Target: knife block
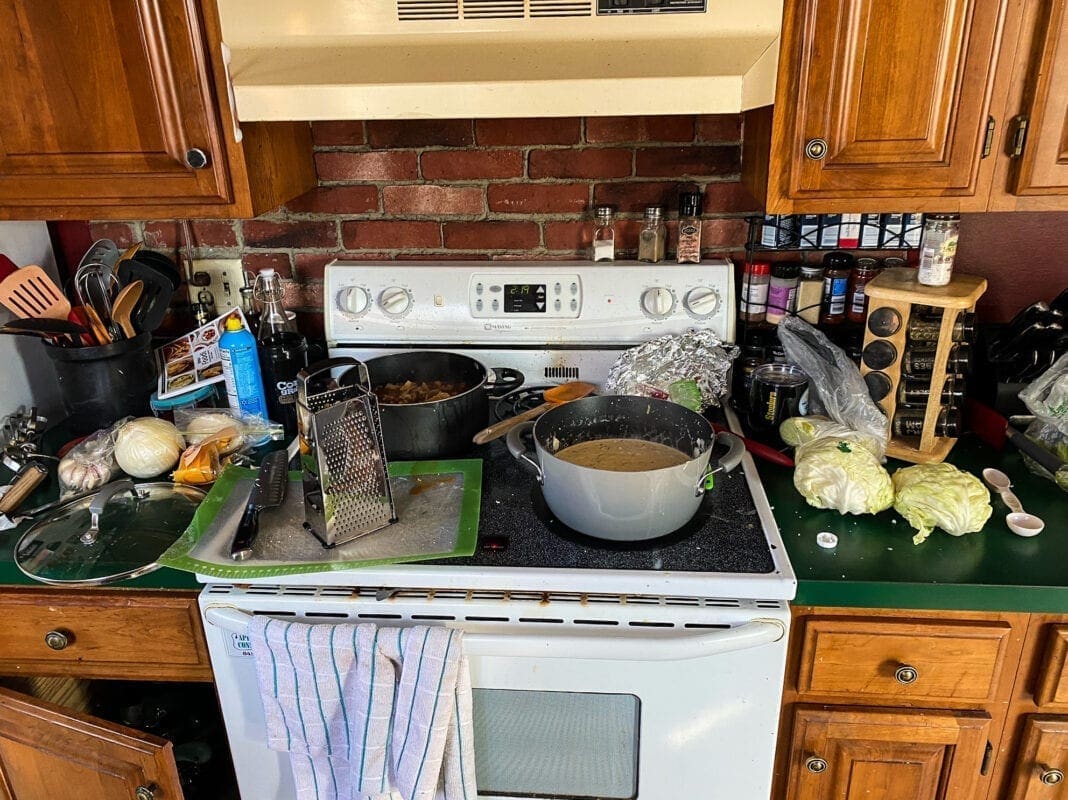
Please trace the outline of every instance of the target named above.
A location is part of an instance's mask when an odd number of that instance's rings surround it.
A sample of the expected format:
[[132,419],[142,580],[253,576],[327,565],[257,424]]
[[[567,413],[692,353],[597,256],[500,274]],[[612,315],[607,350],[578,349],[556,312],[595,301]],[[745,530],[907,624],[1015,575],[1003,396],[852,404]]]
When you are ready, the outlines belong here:
[[[954,326],[961,313],[974,311],[976,303],[987,288],[987,281],[980,277],[957,273],[946,286],[925,286],[916,280],[917,270],[909,268],[886,269],[864,288],[869,300],[869,313],[866,321],[861,370],[875,401],[891,421],[886,455],[913,463],[943,462],[955,444],[957,438],[937,434],[939,416],[943,405],[942,396],[947,377],[947,368],[954,345]],[[911,343],[908,334],[912,318],[925,314],[933,315],[934,310],[941,310],[937,342],[925,341],[923,347],[935,349],[922,425],[918,435],[895,435],[892,423],[899,406],[898,393],[905,376],[904,363],[906,350]]]

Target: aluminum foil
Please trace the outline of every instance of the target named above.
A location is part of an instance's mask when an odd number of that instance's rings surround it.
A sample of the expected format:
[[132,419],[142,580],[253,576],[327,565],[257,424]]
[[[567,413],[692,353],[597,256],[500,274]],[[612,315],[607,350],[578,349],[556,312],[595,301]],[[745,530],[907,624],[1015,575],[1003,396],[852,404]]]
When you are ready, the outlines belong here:
[[660,337],[623,352],[610,370],[604,386],[605,393],[631,395],[656,396],[657,391],[666,394],[668,387],[677,381],[694,380],[701,391],[701,409],[721,405],[721,399],[727,396],[729,385],[728,370],[740,351],[736,346],[723,343],[710,329]]

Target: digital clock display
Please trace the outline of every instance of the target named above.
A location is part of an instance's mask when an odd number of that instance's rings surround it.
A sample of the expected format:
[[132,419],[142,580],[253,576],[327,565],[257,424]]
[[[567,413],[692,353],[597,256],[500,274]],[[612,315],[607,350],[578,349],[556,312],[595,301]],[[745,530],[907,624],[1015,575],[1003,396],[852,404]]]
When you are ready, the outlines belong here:
[[546,284],[504,284],[504,312],[509,313],[544,313],[546,309]]

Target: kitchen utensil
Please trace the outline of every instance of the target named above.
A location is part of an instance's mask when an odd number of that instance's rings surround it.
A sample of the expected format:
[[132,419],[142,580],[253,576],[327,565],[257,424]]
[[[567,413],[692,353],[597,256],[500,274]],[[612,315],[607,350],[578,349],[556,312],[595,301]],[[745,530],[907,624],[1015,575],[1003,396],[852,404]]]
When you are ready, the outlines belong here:
[[1006,524],[1014,534],[1024,537],[1032,537],[1037,535],[1044,530],[1045,524],[1042,519],[1034,515],[1023,512],[1013,512],[1006,515]]
[[981,440],[1001,451],[1006,440],[1010,442],[1025,455],[1031,458],[1050,473],[1055,474],[1060,470],[1068,467],[1068,463],[1064,462],[1053,453],[1030,439],[1020,431],[1010,425],[1007,419],[992,408],[972,398],[966,398],[966,404],[972,429]]
[[[634,396],[601,396],[572,401],[547,411],[536,422],[520,424],[509,432],[507,442],[512,455],[535,470],[547,505],[560,521],[577,531],[598,538],[621,541],[640,541],[666,535],[685,525],[698,510],[713,473],[732,470],[741,460],[744,450],[742,441],[729,432],[716,434],[703,416],[673,402]],[[619,472],[575,465],[555,457],[555,453],[580,442],[609,438],[636,439],[669,445],[690,458],[684,464],[653,470]],[[537,458],[527,452],[521,438],[524,431],[532,429]],[[712,448],[717,442],[729,445],[729,452],[711,464]]]
[[233,560],[244,560],[252,556],[252,548],[259,531],[259,517],[263,510],[280,506],[284,500],[288,483],[287,458],[286,450],[272,452],[263,459],[250,496],[231,546],[230,555]]
[[16,511],[30,494],[48,475],[48,469],[38,461],[29,461],[16,473],[7,490],[0,499],[0,514],[9,515]]
[[[746,437],[740,436],[746,450],[756,457],[766,461],[786,467],[793,468],[795,464],[794,459],[788,455],[767,445]],[[733,433],[724,426],[717,423],[712,423],[712,427],[717,433],[724,432]]]
[[85,305],[84,310],[89,322],[90,329],[98,345],[104,345],[111,344],[113,340],[106,326],[96,310],[93,306]]
[[[477,360],[461,354],[438,351],[410,350],[367,360],[366,367],[371,386],[376,387],[391,383],[446,381],[467,387],[464,391],[439,401],[408,404],[378,403],[387,457],[391,459],[426,459],[462,454],[470,449],[473,437],[480,431],[489,417],[488,399],[491,390],[502,393],[515,388],[522,383],[522,376],[512,371],[490,370]],[[358,378],[357,372],[340,376],[342,385]]]
[[144,285],[142,281],[136,280],[123,287],[115,299],[111,311],[111,317],[120,328],[127,339],[137,335],[137,331],[132,323],[131,318],[137,304],[142,296]]
[[79,269],[90,264],[102,264],[110,271],[114,268],[119,259],[121,252],[115,242],[109,239],[100,239],[95,241],[84,255],[78,265]]
[[68,321],[72,322],[81,326],[86,329],[86,333],[80,336],[80,343],[84,346],[93,346],[99,344],[92,333],[89,319],[83,306],[73,306],[68,316]]
[[81,585],[105,584],[147,573],[158,567],[156,560],[184,531],[206,493],[196,488],[167,482],[134,484],[130,479],[109,483],[94,494],[62,504],[47,518],[38,522],[26,532],[15,547],[15,559],[19,569],[35,580],[50,584]]
[[[317,362],[298,374],[298,431],[301,443],[305,505],[305,527],[327,547],[333,547],[385,527],[397,518],[387,471],[386,452],[376,398],[372,391],[366,367],[354,358],[335,358]],[[332,377],[332,371],[348,366],[347,383],[340,385]]]
[[174,290],[180,288],[182,281],[180,270],[174,260],[162,253],[150,250],[140,250],[132,260],[151,267],[158,273],[165,276],[169,279]]
[[0,282],[0,302],[19,317],[25,318],[46,317],[56,319],[66,319],[71,307],[69,302],[56,284],[41,267],[33,264],[18,269]]
[[142,331],[155,331],[163,321],[176,288],[173,278],[177,277],[176,270],[164,271],[156,264],[150,264],[143,261],[153,251],[139,251],[134,258],[119,265],[118,272],[119,281],[127,285],[139,279],[143,284],[142,298],[131,319],[136,329]]
[[1012,485],[1008,476],[1000,470],[993,468],[985,468],[982,473],[984,479],[988,485],[998,493],[1005,504],[1012,512],[1022,512],[1023,508],[1017,496],[1011,490]]
[[87,329],[66,319],[36,318],[32,319],[15,319],[10,321],[3,326],[4,331],[30,332],[42,335],[58,346],[66,346],[80,343],[82,335],[90,333]]
[[473,437],[474,443],[478,445],[487,443],[503,436],[515,426],[534,419],[555,406],[585,397],[594,392],[597,388],[592,384],[579,381],[575,381],[549,388],[543,394],[544,402],[538,406],[512,417],[496,423],[484,429]]

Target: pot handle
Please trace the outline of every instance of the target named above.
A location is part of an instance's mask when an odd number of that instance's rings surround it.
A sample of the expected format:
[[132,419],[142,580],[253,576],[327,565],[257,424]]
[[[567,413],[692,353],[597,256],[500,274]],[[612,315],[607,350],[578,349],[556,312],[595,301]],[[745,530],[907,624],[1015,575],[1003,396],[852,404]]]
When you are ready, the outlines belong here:
[[489,369],[489,375],[486,382],[487,388],[491,390],[494,397],[500,397],[522,386],[525,381],[525,375],[518,370],[506,367],[494,367]]
[[725,474],[730,472],[740,464],[745,451],[745,445],[743,440],[734,434],[726,431],[720,431],[714,436],[713,444],[727,444],[729,449],[726,454],[715,462],[701,477],[695,489],[695,496],[701,496],[704,492],[713,488],[715,474],[721,472]]
[[511,428],[506,437],[507,447],[512,456],[535,472],[539,484],[543,483],[543,472],[537,460],[525,447],[522,440],[522,436],[533,428],[534,422],[526,422]]

